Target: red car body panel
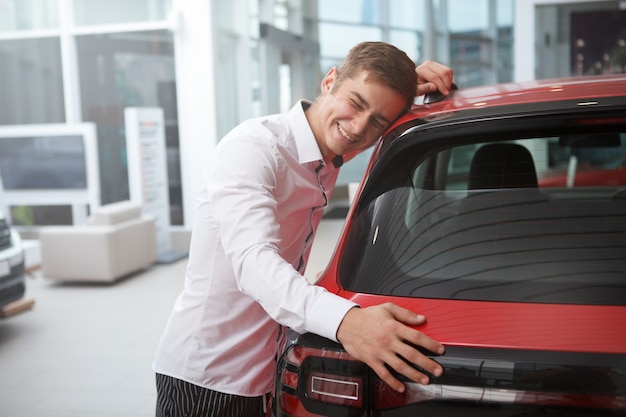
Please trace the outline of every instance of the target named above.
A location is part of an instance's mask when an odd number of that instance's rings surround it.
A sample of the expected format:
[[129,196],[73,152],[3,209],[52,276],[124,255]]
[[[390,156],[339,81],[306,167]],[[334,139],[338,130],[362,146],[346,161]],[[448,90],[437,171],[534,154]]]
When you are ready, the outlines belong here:
[[455,112],[468,109],[507,105],[513,105],[564,100],[574,100],[584,97],[585,101],[577,104],[583,106],[593,104],[585,98],[592,96],[598,98],[615,96],[616,91],[626,91],[626,76],[602,76],[590,77],[586,80],[579,78],[564,78],[553,80],[542,80],[502,84],[495,86],[483,86],[464,89],[454,93],[451,98],[431,104],[414,106],[413,110],[399,119],[391,128],[417,118],[424,117],[433,118],[444,113]]
[[[322,274],[318,284],[343,297],[351,300],[364,307],[391,302],[427,317],[427,323],[417,328],[436,340],[448,345],[558,351],[610,353],[626,354],[626,306],[571,305],[531,303],[525,304],[519,303],[449,300],[385,296],[356,293],[342,289],[337,282],[338,257],[334,255],[327,270]],[[344,235],[339,238],[338,249],[344,245]],[[486,328],[492,329],[497,328],[499,332],[485,332]],[[334,254],[342,252],[337,249]]]
[[[577,305],[527,304],[500,302],[488,302],[394,297],[349,293],[342,290],[339,295],[352,300],[364,307],[389,302],[426,316],[428,322],[418,328],[433,338],[448,345],[558,351],[613,353],[626,354],[626,308],[615,306],[583,306]],[[486,328],[499,331],[484,332]]]

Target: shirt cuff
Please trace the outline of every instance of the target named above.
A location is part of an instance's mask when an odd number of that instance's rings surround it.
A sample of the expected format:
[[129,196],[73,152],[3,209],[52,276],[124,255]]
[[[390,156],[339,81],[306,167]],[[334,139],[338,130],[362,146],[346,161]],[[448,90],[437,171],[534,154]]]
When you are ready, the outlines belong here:
[[338,342],[336,336],[338,328],[347,312],[351,309],[358,306],[358,304],[331,293],[324,292],[320,295],[309,313],[309,317],[307,325],[308,331],[334,341]]

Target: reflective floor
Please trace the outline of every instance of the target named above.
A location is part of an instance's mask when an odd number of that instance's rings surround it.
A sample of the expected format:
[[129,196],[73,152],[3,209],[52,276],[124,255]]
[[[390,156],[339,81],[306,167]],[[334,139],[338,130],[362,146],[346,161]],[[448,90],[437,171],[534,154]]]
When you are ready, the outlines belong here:
[[[154,415],[155,391],[151,363],[155,348],[173,302],[182,287],[186,259],[171,264],[158,265],[111,285],[65,284],[45,280],[37,269],[27,280],[27,297],[35,300],[34,309],[0,320],[0,417],[145,417]],[[343,220],[323,220],[314,245],[306,275],[311,280],[322,270],[335,246],[337,237],[343,224]]]

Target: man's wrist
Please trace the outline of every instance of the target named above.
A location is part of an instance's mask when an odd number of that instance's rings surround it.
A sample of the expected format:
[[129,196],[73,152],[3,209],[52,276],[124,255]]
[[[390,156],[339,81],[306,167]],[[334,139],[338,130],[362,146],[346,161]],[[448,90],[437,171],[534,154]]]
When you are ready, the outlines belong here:
[[339,336],[340,330],[345,321],[347,316],[356,309],[360,309],[360,307],[359,305],[355,305],[347,311],[340,322],[336,332],[336,340],[340,343],[342,343]]

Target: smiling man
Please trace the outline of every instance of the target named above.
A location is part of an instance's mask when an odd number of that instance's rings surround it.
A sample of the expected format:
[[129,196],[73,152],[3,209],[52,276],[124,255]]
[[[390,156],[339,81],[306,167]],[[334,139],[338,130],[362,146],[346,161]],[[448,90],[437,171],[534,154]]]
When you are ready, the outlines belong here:
[[444,346],[411,327],[423,323],[425,317],[391,304],[361,309],[353,303],[309,283],[303,275],[317,227],[333,190],[343,158],[348,159],[373,145],[390,125],[411,106],[415,95],[437,90],[447,95],[452,81],[452,70],[437,63],[428,62],[416,67],[405,53],[386,43],[366,42],[354,47],[339,68],[330,69],[321,83],[321,94],[313,103],[303,100],[297,103],[288,114],[272,115],[243,122],[224,137],[210,157],[203,187],[200,191],[183,291],[177,298],[153,362],[157,380],[157,416],[262,416],[266,398],[272,390],[277,356],[284,345],[284,326],[299,332],[310,332],[341,342],[349,353],[366,363],[394,389],[402,392],[404,385],[393,376],[387,366],[416,382],[427,383],[429,378],[400,358],[405,358],[427,372],[438,375],[443,371],[438,364],[419,352],[416,346],[441,354]]

